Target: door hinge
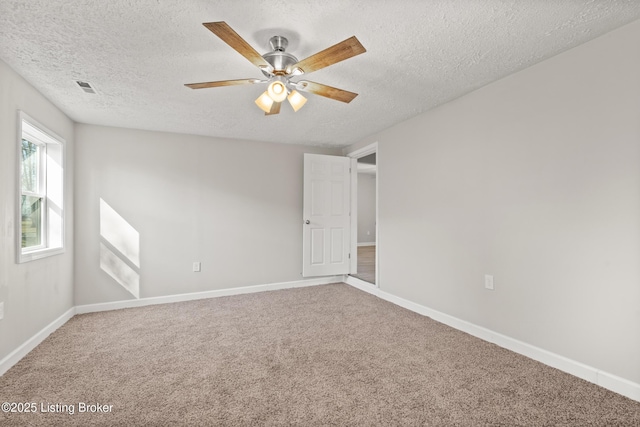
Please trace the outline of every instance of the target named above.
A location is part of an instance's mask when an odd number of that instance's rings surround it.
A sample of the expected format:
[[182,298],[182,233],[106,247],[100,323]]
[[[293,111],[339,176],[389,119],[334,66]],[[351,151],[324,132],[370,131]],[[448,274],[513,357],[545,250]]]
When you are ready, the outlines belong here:
[[351,258],[351,254],[349,252],[348,256],[349,260]]

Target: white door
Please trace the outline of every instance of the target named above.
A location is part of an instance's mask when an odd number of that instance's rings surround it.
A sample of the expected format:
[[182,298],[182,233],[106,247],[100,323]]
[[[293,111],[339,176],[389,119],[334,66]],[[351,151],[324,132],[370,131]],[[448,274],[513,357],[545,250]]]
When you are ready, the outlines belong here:
[[350,270],[351,219],[350,217],[351,199],[350,188],[351,182],[350,165],[352,159],[345,157],[310,154],[304,154],[303,213],[303,277],[337,275],[348,274]]

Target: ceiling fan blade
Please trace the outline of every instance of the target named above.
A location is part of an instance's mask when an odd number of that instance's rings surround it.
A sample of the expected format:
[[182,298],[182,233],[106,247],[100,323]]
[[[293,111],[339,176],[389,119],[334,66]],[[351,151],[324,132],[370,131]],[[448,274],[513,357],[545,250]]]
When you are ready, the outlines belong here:
[[256,66],[269,72],[272,72],[272,66],[250,45],[231,28],[226,22],[221,21],[219,22],[203,23],[203,25]]
[[265,116],[269,115],[273,115],[278,114],[280,113],[281,103],[282,102],[274,102],[272,105],[271,110],[267,113],[265,113]]
[[330,47],[296,63],[291,67],[294,71],[297,69],[304,73],[310,73],[350,58],[365,52],[366,50],[354,35],[352,37]]
[[301,81],[296,83],[296,87],[300,90],[312,93],[332,99],[347,103],[351,102],[358,94],[326,85],[309,81]]
[[228,80],[220,81],[206,82],[186,84],[184,85],[193,89],[198,89],[215,87],[232,86],[237,85],[252,84],[261,82],[261,80],[255,79],[239,79],[235,80]]

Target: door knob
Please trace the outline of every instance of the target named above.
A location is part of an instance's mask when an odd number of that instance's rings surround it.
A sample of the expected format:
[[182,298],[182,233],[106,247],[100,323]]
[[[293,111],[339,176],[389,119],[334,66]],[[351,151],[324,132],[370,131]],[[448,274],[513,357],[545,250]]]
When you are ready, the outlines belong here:
[[306,219],[305,224],[309,225],[307,224],[310,224],[310,222],[311,221],[307,220]]

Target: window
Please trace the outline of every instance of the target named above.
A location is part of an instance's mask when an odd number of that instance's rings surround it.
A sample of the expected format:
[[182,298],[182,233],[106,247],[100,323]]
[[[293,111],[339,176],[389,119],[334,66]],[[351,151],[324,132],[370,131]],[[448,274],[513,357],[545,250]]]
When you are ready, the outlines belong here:
[[19,112],[19,169],[19,191],[17,229],[18,263],[25,262],[64,252],[63,224],[64,220],[63,193],[64,171],[64,140],[41,125],[24,113]]

